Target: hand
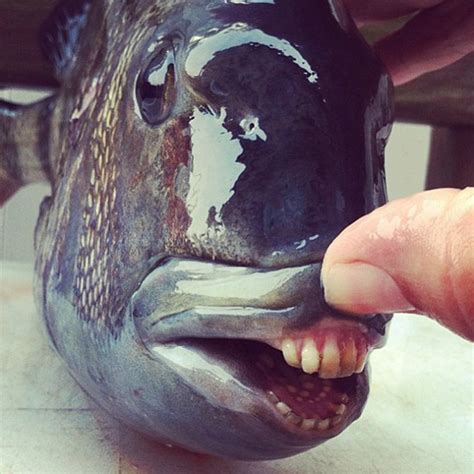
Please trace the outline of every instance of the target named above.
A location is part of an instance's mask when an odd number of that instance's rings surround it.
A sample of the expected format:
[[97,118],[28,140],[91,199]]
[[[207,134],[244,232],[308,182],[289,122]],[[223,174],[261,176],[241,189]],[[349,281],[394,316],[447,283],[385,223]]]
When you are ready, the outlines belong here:
[[399,85],[409,81],[424,73],[444,67],[460,59],[467,54],[474,51],[474,2],[470,0],[343,0],[357,22],[361,24],[390,19],[418,12],[403,28],[376,44],[375,48],[392,76],[395,85]]
[[322,276],[326,299],[330,305],[348,313],[359,314],[402,312],[417,312],[426,314],[460,335],[474,342],[474,187],[463,190],[442,189],[421,193],[411,197],[394,201],[364,217],[347,228],[332,244],[327,251],[323,265]]
[[[346,229],[329,247],[323,264],[322,279],[328,303],[342,311],[358,315],[388,312],[413,312],[426,314],[460,335],[474,341],[474,187],[463,190],[443,189],[427,192],[392,202],[364,217]],[[380,41],[375,47],[391,74],[395,84],[402,84],[424,73],[451,64],[474,50],[474,2],[470,0],[344,0],[358,23],[384,20],[418,12],[401,30]]]

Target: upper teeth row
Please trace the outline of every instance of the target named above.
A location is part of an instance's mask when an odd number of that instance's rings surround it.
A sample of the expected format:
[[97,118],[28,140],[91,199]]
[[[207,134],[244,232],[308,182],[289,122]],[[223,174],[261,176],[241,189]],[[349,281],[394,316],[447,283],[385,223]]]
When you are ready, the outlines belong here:
[[358,349],[352,337],[339,346],[334,336],[328,336],[317,344],[315,338],[311,337],[307,337],[303,339],[286,338],[281,343],[281,348],[286,362],[292,367],[301,368],[305,373],[312,374],[318,372],[321,378],[331,378],[346,377],[363,371],[367,359],[368,349],[365,343],[362,349]]

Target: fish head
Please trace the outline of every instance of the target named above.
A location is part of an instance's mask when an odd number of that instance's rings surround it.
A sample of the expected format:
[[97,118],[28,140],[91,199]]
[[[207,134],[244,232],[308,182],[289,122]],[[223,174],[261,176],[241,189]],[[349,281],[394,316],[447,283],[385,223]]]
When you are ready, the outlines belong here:
[[[370,351],[382,344],[389,315],[374,315],[357,321],[326,306],[320,280],[321,263],[328,244],[350,223],[385,202],[383,151],[392,120],[390,79],[370,48],[365,44],[342,6],[336,1],[285,0],[263,1],[218,1],[171,2],[133,14],[124,7],[121,33],[109,32],[107,47],[94,74],[82,74],[81,97],[70,122],[61,181],[38,230],[38,241],[51,242],[45,235],[55,235],[51,248],[42,243],[38,267],[41,281],[39,297],[52,341],[83,388],[118,419],[156,439],[204,453],[250,460],[279,458],[302,452],[340,433],[360,415],[368,394],[366,361]],[[140,27],[131,28],[139,15]]]
[[166,222],[172,231],[165,245],[173,254],[183,253],[208,259],[263,266],[294,265],[320,259],[328,245],[347,225],[384,202],[383,150],[391,125],[390,79],[365,43],[360,39],[338,2],[325,2],[320,6],[312,6],[307,2],[280,2],[229,1],[225,2],[207,2],[200,15],[189,17],[187,28],[173,22],[146,51],[136,89],[138,116],[158,129],[151,149],[154,157],[158,146],[161,171],[167,179]]

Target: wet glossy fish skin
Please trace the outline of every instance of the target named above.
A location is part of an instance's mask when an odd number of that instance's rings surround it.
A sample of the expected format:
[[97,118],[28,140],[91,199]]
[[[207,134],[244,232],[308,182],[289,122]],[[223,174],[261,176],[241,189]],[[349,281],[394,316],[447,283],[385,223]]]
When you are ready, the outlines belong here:
[[[75,62],[65,69],[52,120],[52,141],[61,151],[51,160],[53,196],[44,203],[37,229],[37,299],[52,341],[80,384],[96,401],[120,419],[155,438],[202,452],[244,459],[269,459],[295,454],[324,441],[298,437],[282,428],[270,415],[260,393],[242,388],[251,378],[244,370],[231,370],[229,361],[220,360],[229,378],[208,374],[200,361],[208,356],[198,347],[184,348],[189,357],[195,357],[202,385],[189,378],[189,370],[162,354],[152,359],[137,333],[129,302],[142,281],[165,257],[175,256],[267,268],[301,265],[320,260],[330,240],[350,222],[384,202],[383,145],[391,119],[391,81],[336,2],[282,0],[274,2],[175,1],[95,2],[80,40]],[[164,122],[147,126],[137,104],[137,77],[155,59],[163,44],[174,52],[174,90],[170,91]],[[225,50],[230,35],[242,44]],[[189,59],[199,46],[205,49],[194,62]],[[206,48],[215,51],[201,64]],[[361,388],[360,400],[366,396],[366,387]],[[218,396],[228,394],[224,404]]]

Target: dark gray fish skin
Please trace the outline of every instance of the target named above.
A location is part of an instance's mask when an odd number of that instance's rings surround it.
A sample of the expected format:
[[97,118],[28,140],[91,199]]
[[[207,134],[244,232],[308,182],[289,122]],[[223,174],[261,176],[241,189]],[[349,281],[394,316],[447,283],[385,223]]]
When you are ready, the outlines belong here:
[[[265,319],[270,337],[292,334],[328,318],[344,324],[351,320],[325,306],[319,282],[320,262],[329,243],[348,224],[385,202],[383,151],[392,120],[390,79],[337,0],[213,1],[131,1],[109,0],[93,3],[69,67],[62,66],[61,87],[51,119],[52,150],[61,149],[51,160],[53,195],[44,203],[36,232],[37,258],[36,296],[52,342],[83,389],[115,417],[156,439],[205,453],[250,460],[278,458],[300,453],[339,433],[360,415],[368,393],[366,372],[336,383],[347,386],[352,399],[342,424],[324,431],[304,431],[286,422],[266,394],[271,374],[259,373],[253,362],[266,345],[239,339],[265,340]],[[241,294],[241,308],[254,307],[238,327],[228,306],[236,297],[224,292],[219,301],[207,295],[201,300],[215,310],[202,315],[201,306],[190,304],[198,290],[196,281],[171,304],[179,283],[193,281],[195,275],[189,268],[175,280],[169,265],[195,264],[201,279],[211,262],[217,262],[216,272],[236,272],[235,285],[243,288],[243,275],[266,282],[277,276],[267,299]],[[364,328],[375,347],[382,342],[388,316],[374,315]],[[166,316],[182,314],[174,331],[159,333]]]

